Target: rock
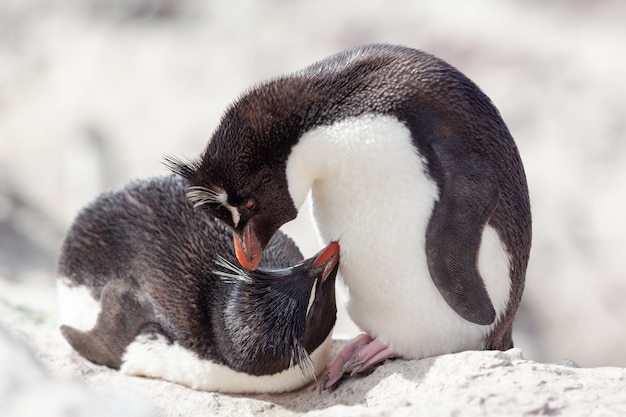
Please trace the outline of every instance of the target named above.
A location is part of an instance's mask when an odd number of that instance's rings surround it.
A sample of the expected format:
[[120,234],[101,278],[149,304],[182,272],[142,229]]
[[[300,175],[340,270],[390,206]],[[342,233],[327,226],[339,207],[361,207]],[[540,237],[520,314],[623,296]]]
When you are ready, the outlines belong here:
[[366,378],[346,382],[329,396],[339,404],[308,412],[305,416],[401,416],[434,415],[438,416],[547,415],[587,416],[591,415],[620,416],[626,414],[626,368],[602,368],[586,369],[539,363],[522,359],[519,348],[505,352],[464,352],[416,361],[389,361]]
[[33,416],[60,417],[68,416],[85,417],[105,417],[124,416],[135,417],[151,416],[155,413],[147,406],[121,396],[112,394],[97,394],[87,389],[82,383],[53,377],[48,374],[27,346],[17,340],[6,330],[0,327],[0,414],[4,417],[29,417]]
[[[158,415],[215,416],[244,416],[261,414],[276,417],[302,415],[313,417],[336,416],[396,416],[435,415],[439,416],[544,415],[560,414],[571,416],[626,416],[626,368],[601,368],[585,369],[523,360],[519,348],[506,352],[465,352],[418,360],[392,360],[380,366],[368,376],[347,379],[333,392],[320,392],[315,384],[296,392],[279,395],[232,396],[196,391],[164,381],[128,377],[107,368],[91,364],[68,350],[64,357],[53,358],[49,364],[54,374],[56,370],[72,374],[86,382],[93,392],[76,383],[60,383],[46,374],[24,347],[12,345],[10,354],[6,350],[6,339],[3,333],[1,354],[4,364],[0,389],[3,416],[25,416],[36,410],[46,410],[49,416],[63,415],[70,410],[78,416],[149,415],[134,403],[119,397],[120,390],[154,406]],[[344,342],[335,341],[335,348],[342,346]]]
[[[626,369],[609,367],[589,368],[572,367],[573,361],[546,364],[524,359],[520,348],[507,351],[470,351],[417,360],[391,360],[378,367],[368,376],[345,379],[334,392],[320,392],[315,383],[298,391],[279,395],[233,396],[197,391],[165,381],[125,376],[116,371],[90,363],[73,351],[61,336],[55,319],[54,304],[54,289],[28,282],[14,283],[0,278],[0,415],[4,417],[40,415],[59,416],[72,412],[77,416],[135,416],[152,415],[143,404],[149,404],[159,416],[250,416],[262,414],[268,417],[313,416],[391,416],[395,417],[419,415],[450,416],[547,415],[588,416],[626,416]],[[333,347],[335,355],[346,341],[334,340]],[[18,342],[2,328],[7,328],[27,343]]]

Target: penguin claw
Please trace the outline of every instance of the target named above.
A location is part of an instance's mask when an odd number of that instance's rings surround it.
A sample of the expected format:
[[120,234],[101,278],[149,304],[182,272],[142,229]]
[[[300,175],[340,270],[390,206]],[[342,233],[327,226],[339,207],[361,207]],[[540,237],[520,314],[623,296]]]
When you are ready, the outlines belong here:
[[318,394],[321,395],[322,391],[325,390],[326,390],[326,386],[329,379],[329,375],[327,373],[318,385]]
[[338,381],[340,380],[343,375],[344,374],[337,374],[333,376],[330,372],[325,375],[325,376],[319,385],[319,389],[320,395],[322,391],[328,391],[330,392],[334,390],[337,386]]
[[379,363],[387,359],[392,358],[397,356],[398,353],[376,340],[373,341],[359,349],[353,356],[349,362],[349,366],[347,366],[343,373],[350,373],[351,377],[364,372]]
[[327,390],[332,391],[333,389],[333,385],[335,385],[337,381],[335,381],[331,384],[329,384],[331,377],[330,379],[330,374],[327,373],[320,383],[319,386],[319,393],[321,396],[322,391]]
[[359,355],[360,350],[353,355],[350,359],[344,366],[342,369],[342,374],[349,374],[350,377],[352,377],[359,373],[366,368],[367,364],[364,362],[365,358],[363,358]]
[[345,362],[341,369],[341,374],[351,373],[352,374],[353,369],[358,368],[360,363],[359,351],[358,353],[358,351],[352,355],[349,360]]
[[387,359],[398,357],[397,352],[379,341],[366,334],[361,334],[347,344],[334,361],[329,368],[328,372],[320,384],[320,390],[330,390],[337,387],[336,385],[346,373],[351,377],[360,374],[370,369],[375,365]]
[[367,369],[368,366],[365,364],[361,364],[358,366],[354,366],[350,371],[350,377],[354,377],[355,375],[359,374],[366,369]]

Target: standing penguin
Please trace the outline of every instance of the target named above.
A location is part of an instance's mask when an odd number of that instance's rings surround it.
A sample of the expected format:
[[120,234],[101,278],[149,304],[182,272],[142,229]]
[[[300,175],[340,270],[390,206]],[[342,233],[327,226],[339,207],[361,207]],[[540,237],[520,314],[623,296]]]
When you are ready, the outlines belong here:
[[184,179],[171,176],[133,182],[123,188],[103,194],[81,212],[68,232],[62,247],[58,267],[59,314],[62,334],[77,352],[93,362],[118,369],[127,374],[160,378],[203,390],[236,393],[289,391],[307,384],[323,371],[327,364],[330,334],[335,322],[335,278],[338,266],[338,245],[333,242],[314,257],[304,261],[293,241],[279,232],[268,242],[261,267],[273,270],[246,271],[235,266],[232,245],[232,231],[218,221],[202,213],[186,196],[188,185]]
[[531,214],[525,174],[516,145],[497,109],[473,82],[449,64],[429,54],[401,46],[369,45],[331,56],[300,71],[270,81],[251,89],[230,106],[200,158],[191,162],[170,159],[171,169],[206,191],[207,209],[235,231],[236,254],[242,266],[253,271],[259,264],[261,252],[281,225],[295,218],[310,189],[314,219],[324,242],[338,241],[342,249],[339,284],[349,316],[365,333],[348,345],[331,366],[322,387],[330,387],[346,372],[355,373],[388,357],[418,358],[471,349],[507,349],[512,347],[512,323],[522,295],[531,242]]

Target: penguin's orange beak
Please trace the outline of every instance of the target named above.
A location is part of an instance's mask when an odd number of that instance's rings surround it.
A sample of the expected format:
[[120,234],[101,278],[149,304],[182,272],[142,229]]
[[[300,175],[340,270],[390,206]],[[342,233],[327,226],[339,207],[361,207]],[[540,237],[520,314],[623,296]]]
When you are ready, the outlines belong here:
[[241,234],[235,233],[233,235],[236,256],[241,265],[246,269],[252,271],[257,269],[261,260],[262,251],[263,249],[261,244],[253,229],[251,222],[248,223]]
[[337,241],[333,241],[323,249],[319,252],[316,255],[313,265],[316,268],[325,265],[325,267],[322,276],[322,281],[324,281],[330,274],[339,261],[339,245]]

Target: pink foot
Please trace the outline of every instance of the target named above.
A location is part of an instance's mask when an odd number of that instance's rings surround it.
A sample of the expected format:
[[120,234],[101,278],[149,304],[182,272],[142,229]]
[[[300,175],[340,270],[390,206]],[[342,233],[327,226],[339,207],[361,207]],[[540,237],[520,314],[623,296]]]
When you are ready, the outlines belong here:
[[330,389],[341,379],[344,374],[349,374],[353,376],[366,370],[374,365],[387,359],[397,357],[397,352],[367,334],[362,333],[347,344],[330,366],[326,375],[319,386],[323,390]]

